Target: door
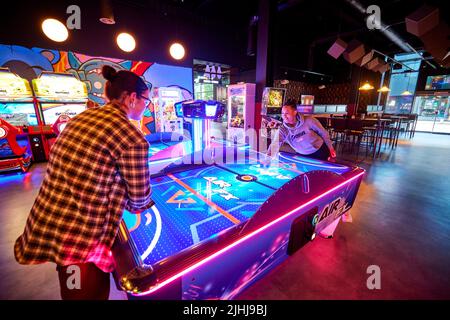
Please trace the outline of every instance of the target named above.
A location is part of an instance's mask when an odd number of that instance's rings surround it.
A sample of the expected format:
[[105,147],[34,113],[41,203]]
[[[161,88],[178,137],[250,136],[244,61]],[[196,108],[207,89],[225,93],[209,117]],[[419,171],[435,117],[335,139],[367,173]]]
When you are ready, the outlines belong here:
[[418,113],[418,118],[416,130],[435,133],[445,133],[450,134],[450,100],[449,96],[427,95],[422,96],[416,96],[414,104],[414,113]]

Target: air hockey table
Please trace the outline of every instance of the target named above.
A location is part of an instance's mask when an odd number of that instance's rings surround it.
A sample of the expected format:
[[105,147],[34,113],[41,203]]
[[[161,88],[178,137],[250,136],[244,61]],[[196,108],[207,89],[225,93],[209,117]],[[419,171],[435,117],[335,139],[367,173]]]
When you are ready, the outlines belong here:
[[168,167],[152,177],[153,198],[154,204],[150,209],[135,215],[125,210],[118,235],[112,250],[116,263],[115,281],[118,287],[127,292],[129,299],[231,299],[313,239],[317,235],[329,238],[333,235],[342,215],[352,207],[365,171],[358,167],[316,160],[280,151],[279,157],[267,165],[259,161],[261,154],[246,149],[244,161],[218,162],[209,165],[177,166],[171,171]]

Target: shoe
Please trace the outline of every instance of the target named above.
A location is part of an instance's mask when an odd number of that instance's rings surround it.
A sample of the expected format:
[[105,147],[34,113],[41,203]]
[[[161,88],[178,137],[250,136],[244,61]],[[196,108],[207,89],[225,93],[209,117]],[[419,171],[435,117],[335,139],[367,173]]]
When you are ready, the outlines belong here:
[[343,214],[341,220],[342,218],[342,222],[347,223],[352,223],[353,219],[352,220],[352,215],[348,212],[347,212]]

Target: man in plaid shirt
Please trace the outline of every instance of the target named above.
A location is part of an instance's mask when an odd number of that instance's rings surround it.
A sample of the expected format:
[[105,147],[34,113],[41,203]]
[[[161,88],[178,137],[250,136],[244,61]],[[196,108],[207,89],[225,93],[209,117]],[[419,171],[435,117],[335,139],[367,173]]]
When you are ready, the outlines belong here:
[[[125,208],[131,211],[140,211],[148,208],[151,204],[150,174],[148,164],[148,143],[140,131],[128,119],[140,120],[145,109],[150,101],[148,97],[149,91],[143,80],[132,72],[126,71],[116,72],[113,68],[104,66],[102,72],[107,81],[105,92],[111,102],[102,107],[89,109],[72,119],[60,135],[52,148],[45,178],[30,213],[23,233],[17,240],[14,247],[15,259],[22,264],[36,264],[50,261],[56,263],[60,281],[62,299],[107,299],[109,295],[109,273],[114,270],[114,262],[110,252]],[[81,288],[67,288],[68,268],[71,264],[78,266],[81,273]]]

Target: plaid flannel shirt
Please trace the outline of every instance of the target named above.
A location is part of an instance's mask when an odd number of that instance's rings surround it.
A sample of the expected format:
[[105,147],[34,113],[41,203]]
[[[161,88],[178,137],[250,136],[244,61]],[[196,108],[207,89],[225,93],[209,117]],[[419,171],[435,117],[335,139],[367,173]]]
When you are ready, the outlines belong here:
[[99,108],[88,109],[71,120],[58,138],[52,148],[45,178],[27,220],[24,232],[16,241],[14,248],[15,259],[22,264],[36,264],[50,261],[62,266],[78,263],[92,262],[105,272],[111,272],[114,268],[114,263],[109,251],[117,233],[124,208],[134,212],[147,209],[151,203],[150,174],[148,164],[148,144],[144,136],[129,120],[126,113],[119,105],[109,104]]

